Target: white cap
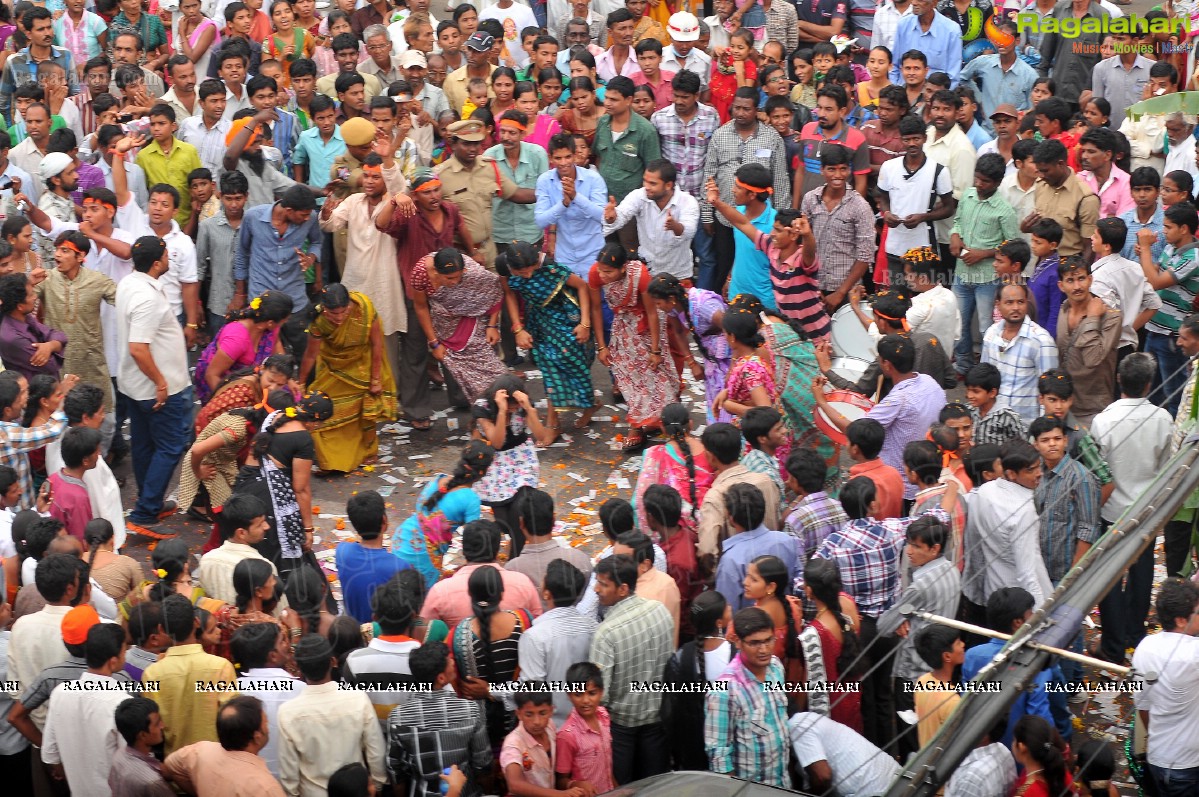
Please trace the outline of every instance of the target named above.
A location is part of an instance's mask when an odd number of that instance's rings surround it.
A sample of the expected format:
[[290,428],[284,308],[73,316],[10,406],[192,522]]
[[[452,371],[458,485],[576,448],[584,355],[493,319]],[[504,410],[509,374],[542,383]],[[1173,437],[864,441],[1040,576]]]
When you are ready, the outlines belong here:
[[668,20],[668,33],[671,39],[686,42],[697,41],[700,35],[699,22],[695,15],[688,12],[679,12],[670,16]]
[[38,175],[43,181],[59,175],[71,165],[75,162],[72,157],[64,153],[55,152],[45,156],[37,167]]
[[399,61],[402,68],[410,68],[414,67],[427,68],[427,61],[425,56],[421,51],[413,49],[408,49],[400,55]]

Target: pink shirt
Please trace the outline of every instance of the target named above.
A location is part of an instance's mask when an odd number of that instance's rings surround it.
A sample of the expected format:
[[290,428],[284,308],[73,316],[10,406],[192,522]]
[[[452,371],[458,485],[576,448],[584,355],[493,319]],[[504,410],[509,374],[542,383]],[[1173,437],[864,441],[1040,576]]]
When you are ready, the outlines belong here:
[[1091,171],[1078,171],[1078,179],[1091,188],[1100,197],[1100,218],[1113,217],[1118,216],[1134,208],[1135,204],[1131,195],[1130,180],[1130,175],[1113,164],[1106,183],[1101,187]]
[[601,706],[597,711],[600,729],[597,733],[574,709],[558,732],[555,772],[566,775],[572,780],[584,780],[589,782],[599,794],[616,788],[612,775],[612,749],[609,712]]
[[65,524],[67,533],[80,540],[84,540],[84,528],[93,515],[90,500],[85,483],[60,471],[49,476],[53,500],[50,507],[50,515]]
[[504,738],[500,752],[499,761],[503,769],[514,763],[522,767],[526,781],[541,788],[552,789],[554,785],[554,770],[552,764],[555,746],[555,732],[551,722],[546,729],[549,745],[548,750],[526,732],[522,724],[518,724],[516,728]]
[[655,95],[655,112],[673,104],[673,90],[671,82],[675,75],[673,71],[659,70],[659,81],[657,85],[650,83],[642,71],[633,77],[634,85],[649,85]]
[[[250,367],[256,365],[257,348],[253,343],[249,329],[244,325],[236,322],[227,324],[220,331],[217,342],[217,348],[231,358],[235,368],[244,367]],[[270,341],[278,334],[276,329],[265,334]]]
[[420,615],[427,620],[440,619],[453,629],[461,619],[473,616],[468,591],[468,580],[471,572],[482,566],[496,567],[500,572],[503,585],[503,595],[500,605],[501,610],[527,610],[534,618],[542,614],[541,601],[537,589],[525,574],[514,571],[508,571],[492,563],[467,565],[458,569],[452,577],[438,581],[429,591]]

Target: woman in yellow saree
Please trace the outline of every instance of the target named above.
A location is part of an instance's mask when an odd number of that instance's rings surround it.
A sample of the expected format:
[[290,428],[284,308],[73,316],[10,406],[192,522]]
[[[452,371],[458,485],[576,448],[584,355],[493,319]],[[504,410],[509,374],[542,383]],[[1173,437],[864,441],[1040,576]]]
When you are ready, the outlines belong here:
[[309,328],[309,341],[300,368],[299,381],[303,384],[315,367],[315,378],[310,389],[325,393],[333,401],[333,415],[312,432],[318,465],[325,472],[350,472],[377,455],[377,424],[395,419],[397,412],[396,390],[391,370],[384,353],[382,329],[374,306],[366,295],[349,291],[341,284],[335,283],[325,287],[316,315]]

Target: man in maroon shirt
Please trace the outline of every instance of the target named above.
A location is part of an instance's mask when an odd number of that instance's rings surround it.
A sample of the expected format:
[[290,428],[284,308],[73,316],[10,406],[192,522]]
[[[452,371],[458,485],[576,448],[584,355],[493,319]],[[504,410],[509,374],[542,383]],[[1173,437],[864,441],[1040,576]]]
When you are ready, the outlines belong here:
[[[457,246],[463,251],[472,251],[474,247],[461,213],[453,203],[443,199],[441,181],[431,170],[421,169],[413,180],[410,194],[418,212],[412,215],[396,212],[396,202],[388,203],[375,220],[378,228],[397,240],[397,264],[402,278],[409,320],[416,318],[411,296],[410,282],[413,269],[422,258],[445,247]],[[401,336],[400,351],[389,353],[399,389],[401,405],[409,422],[418,430],[430,429],[429,377],[426,370],[429,362],[428,342],[418,324],[410,322],[408,331]],[[451,406],[467,404],[465,396],[447,372],[445,376]]]

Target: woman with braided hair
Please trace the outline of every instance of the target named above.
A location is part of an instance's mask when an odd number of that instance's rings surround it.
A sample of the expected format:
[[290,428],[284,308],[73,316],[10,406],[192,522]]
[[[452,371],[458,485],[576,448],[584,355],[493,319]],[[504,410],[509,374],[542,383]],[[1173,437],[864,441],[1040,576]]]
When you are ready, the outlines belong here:
[[[732,416],[723,411],[713,414],[711,406],[718,393],[724,388],[731,358],[730,350],[722,326],[723,317],[728,308],[723,298],[717,293],[697,288],[685,289],[676,276],[664,273],[656,276],[649,283],[648,292],[660,311],[666,314],[668,335],[672,338],[674,351],[688,352],[682,363],[691,369],[692,377],[704,383],[708,422],[730,422]],[[685,334],[690,333],[703,357],[702,367],[689,350]]]
[[[717,680],[731,659],[734,650],[725,633],[731,626],[731,613],[726,600],[719,591],[709,590],[696,597],[689,608],[690,621],[695,630],[695,639],[685,643],[668,659],[663,678],[664,683],[677,687]],[[705,715],[705,695],[703,689],[689,692],[680,691],[662,695],[662,724],[672,729],[669,739],[673,769],[704,771],[709,768],[703,732]]]
[[205,349],[196,364],[193,380],[198,400],[204,404],[213,394],[229,372],[258,366],[272,354],[283,354],[278,329],[290,317],[293,301],[285,292],[268,290],[248,303],[244,308],[232,312],[226,317],[227,322]]
[[481,517],[481,498],[472,488],[486,473],[494,458],[494,450],[486,441],[472,440],[462,451],[458,462],[451,474],[438,474],[426,484],[417,498],[415,511],[393,534],[391,548],[393,554],[423,575],[425,586],[432,586],[441,578],[442,560],[451,543],[455,529]]
[[657,540],[649,530],[643,498],[649,487],[655,484],[667,485],[677,490],[684,500],[683,513],[679,525],[693,530],[696,526],[698,510],[715,476],[710,469],[701,443],[691,432],[692,426],[689,408],[678,402],[666,406],[660,415],[667,442],[649,448],[645,454],[631,501],[637,512],[637,527]]
[[723,318],[722,325],[731,352],[732,360],[726,379],[725,387],[717,395],[712,404],[711,411],[715,413],[722,410],[735,416],[733,423],[739,426],[740,419],[751,408],[757,406],[773,406],[778,397],[772,363],[761,356],[760,351],[766,342],[760,331],[762,324],[758,315],[732,307]]
[[[803,588],[805,596],[816,608],[815,615],[800,630],[799,640],[804,662],[804,677],[800,680],[853,683],[860,677],[860,668],[855,661],[860,654],[859,629],[859,616],[853,599],[843,591],[841,577],[836,564],[826,559],[811,558],[804,569]],[[863,729],[860,692],[842,691],[832,695],[813,693],[808,699],[806,710],[822,714],[861,733]]]

